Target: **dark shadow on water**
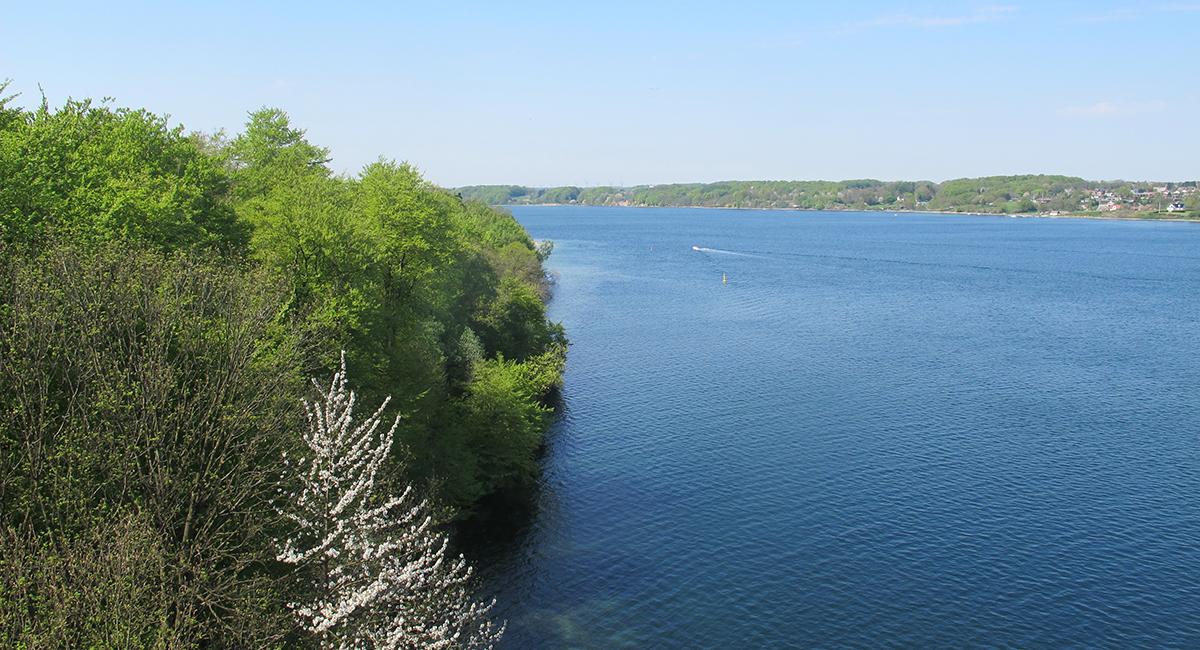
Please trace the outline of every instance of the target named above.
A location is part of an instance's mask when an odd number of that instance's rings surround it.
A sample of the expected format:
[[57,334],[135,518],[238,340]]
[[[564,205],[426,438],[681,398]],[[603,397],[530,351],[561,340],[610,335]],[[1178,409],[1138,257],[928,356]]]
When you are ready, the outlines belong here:
[[541,488],[535,485],[521,490],[512,490],[489,496],[480,503],[474,516],[457,524],[454,537],[458,550],[467,556],[475,566],[484,569],[521,548],[536,520],[538,498]]

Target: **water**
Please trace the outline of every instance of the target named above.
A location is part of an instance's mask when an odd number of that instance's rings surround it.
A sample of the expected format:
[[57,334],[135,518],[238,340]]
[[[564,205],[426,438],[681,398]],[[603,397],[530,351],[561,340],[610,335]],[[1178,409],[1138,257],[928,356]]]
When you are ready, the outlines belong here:
[[1200,647],[1200,226],[1192,224],[920,215],[555,207],[514,209],[533,236],[557,242],[549,266],[559,277],[551,315],[563,321],[572,340],[561,420],[551,433],[538,512],[529,526],[482,557],[486,584],[510,624],[504,647],[1042,647],[1157,646]]

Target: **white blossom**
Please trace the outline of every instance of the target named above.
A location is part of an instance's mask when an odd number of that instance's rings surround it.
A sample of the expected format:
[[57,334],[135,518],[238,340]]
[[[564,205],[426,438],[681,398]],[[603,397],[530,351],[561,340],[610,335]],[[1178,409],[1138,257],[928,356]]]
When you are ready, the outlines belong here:
[[355,393],[348,391],[344,352],[340,367],[327,390],[314,381],[318,399],[304,403],[308,424],[302,438],[309,451],[297,462],[284,455],[283,464],[298,480],[300,491],[286,495],[279,511],[293,523],[294,533],[280,542],[279,561],[298,566],[315,576],[308,601],[288,604],[303,626],[325,648],[427,648],[490,647],[504,631],[487,618],[494,603],[477,602],[468,587],[472,573],[463,556],[449,557],[446,538],[434,529],[427,502],[418,499],[409,486],[397,497],[377,494],[377,476],[390,451],[399,416],[386,431],[379,433],[381,417],[391,398],[360,424],[354,424]]

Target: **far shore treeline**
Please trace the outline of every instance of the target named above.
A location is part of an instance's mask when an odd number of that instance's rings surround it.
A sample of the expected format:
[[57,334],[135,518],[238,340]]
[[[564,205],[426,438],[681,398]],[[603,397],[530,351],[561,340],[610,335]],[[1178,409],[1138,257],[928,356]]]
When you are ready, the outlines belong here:
[[397,495],[408,485],[430,500],[441,526],[518,505],[536,480],[537,460],[566,357],[565,332],[546,318],[547,282],[541,263],[550,246],[536,244],[511,215],[431,185],[410,165],[381,159],[352,176],[333,173],[328,150],[308,141],[280,109],[256,109],[237,135],[191,133],[148,111],[83,100],[24,110],[0,99],[0,645],[7,647],[271,647],[304,645],[286,604],[312,597],[276,559],[277,539],[290,533],[278,501],[295,486],[279,461],[286,452],[300,458],[310,377],[325,381],[340,365],[341,350],[364,410],[392,398],[381,418],[401,417],[390,456],[379,477]]
[[916,210],[1010,214],[1048,213],[1094,215],[1200,217],[1200,192],[1197,181],[1166,182],[1090,181],[1074,177],[1051,175],[1021,175],[955,179],[942,182],[922,181],[883,181],[868,179],[837,181],[728,181],[709,183],[585,187],[567,186],[542,188],[511,185],[483,185],[459,187],[455,190],[465,199],[476,200],[492,205],[552,204],[652,207],[700,207],[757,209],[848,210]]

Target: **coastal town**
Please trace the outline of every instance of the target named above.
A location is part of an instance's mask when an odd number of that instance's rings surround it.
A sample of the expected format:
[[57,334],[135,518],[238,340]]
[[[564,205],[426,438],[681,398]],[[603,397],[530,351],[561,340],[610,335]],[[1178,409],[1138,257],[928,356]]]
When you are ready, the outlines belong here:
[[1185,213],[1190,208],[1194,210],[1200,202],[1200,189],[1195,181],[1185,183],[1170,183],[1145,187],[1134,187],[1118,189],[1093,189],[1080,201],[1079,208],[1085,211],[1116,212],[1128,211],[1137,212],[1152,212]]

